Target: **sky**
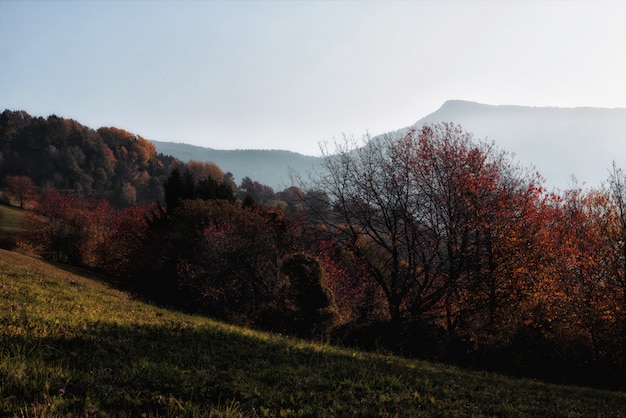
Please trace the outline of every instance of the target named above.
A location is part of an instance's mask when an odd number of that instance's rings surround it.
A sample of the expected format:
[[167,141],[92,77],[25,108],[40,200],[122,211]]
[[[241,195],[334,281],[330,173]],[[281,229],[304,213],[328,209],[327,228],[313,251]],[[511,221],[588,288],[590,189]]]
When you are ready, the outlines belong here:
[[220,149],[281,149],[319,156],[321,143],[348,136],[376,135],[409,126],[438,109],[447,100],[458,99],[496,105],[626,107],[626,0],[600,1],[452,1],[328,1],[177,1],[155,0],[30,1],[0,0],[0,109],[23,110],[34,116],[55,115],[76,120],[90,127],[115,126],[153,140],[179,142]]

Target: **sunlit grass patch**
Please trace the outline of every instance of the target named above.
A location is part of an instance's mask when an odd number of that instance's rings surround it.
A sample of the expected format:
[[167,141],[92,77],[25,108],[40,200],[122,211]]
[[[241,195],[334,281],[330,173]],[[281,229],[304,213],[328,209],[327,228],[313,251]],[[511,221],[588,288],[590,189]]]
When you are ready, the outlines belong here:
[[4,205],[0,205],[0,234],[17,234],[23,232],[22,224],[24,217],[24,211],[20,209],[13,207]]

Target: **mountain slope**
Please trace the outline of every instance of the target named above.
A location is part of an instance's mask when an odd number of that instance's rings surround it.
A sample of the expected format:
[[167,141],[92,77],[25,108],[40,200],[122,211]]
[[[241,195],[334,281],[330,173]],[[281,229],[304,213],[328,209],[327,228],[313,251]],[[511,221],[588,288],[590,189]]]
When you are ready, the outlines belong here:
[[494,141],[498,148],[515,153],[521,164],[525,166],[534,166],[546,180],[549,187],[553,186],[563,189],[571,185],[572,174],[580,181],[586,183],[586,187],[596,187],[606,178],[614,160],[622,167],[626,162],[626,108],[609,109],[584,107],[572,108],[510,106],[496,106],[456,100],[447,102],[435,112],[419,120],[412,126],[418,128],[427,123],[453,122],[462,126],[465,130],[473,133],[475,137]]
[[625,416],[626,399],[622,393],[553,385],[477,372],[464,371],[451,367],[396,357],[369,354],[243,329],[196,316],[185,315],[139,302],[93,278],[15,253],[0,250],[0,309],[3,313],[0,329],[0,416],[11,416],[362,416],[505,416],[509,417],[538,416],[566,417],[577,416]]
[[244,177],[248,177],[255,181],[271,187],[276,191],[282,190],[292,185],[291,171],[303,174],[319,166],[321,159],[317,157],[307,156],[293,152],[280,150],[220,150],[178,143],[150,141],[155,145],[157,152],[167,155],[171,155],[185,162],[190,160],[201,161],[209,161],[218,165],[225,173],[230,172],[235,176],[235,183],[239,184]]
[[[498,148],[514,153],[522,166],[535,167],[545,179],[548,187],[567,188],[572,185],[571,178],[572,174],[587,187],[596,187],[606,178],[614,160],[620,165],[626,164],[626,108],[609,109],[584,107],[568,108],[512,106],[495,106],[457,100],[445,102],[441,108],[410,126],[391,133],[402,134],[412,127],[422,127],[425,123],[452,122],[460,125],[476,137],[494,141]],[[290,185],[290,170],[300,173],[306,179],[306,172],[320,165],[320,158],[302,155],[286,151],[239,150],[235,151],[217,150],[182,144],[152,141],[160,153],[172,155],[184,161],[191,159],[214,162],[226,172],[233,172],[236,182],[247,176],[278,191]]]

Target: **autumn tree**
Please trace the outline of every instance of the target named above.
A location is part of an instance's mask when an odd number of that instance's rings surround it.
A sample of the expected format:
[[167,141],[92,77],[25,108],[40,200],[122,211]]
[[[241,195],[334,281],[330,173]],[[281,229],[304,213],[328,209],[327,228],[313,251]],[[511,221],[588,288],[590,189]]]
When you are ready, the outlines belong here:
[[256,181],[253,181],[250,177],[246,176],[242,180],[239,186],[239,196],[242,201],[247,197],[251,198],[257,204],[264,205],[275,198],[274,190],[270,187],[262,184]]
[[346,139],[345,144],[338,145],[336,155],[327,154],[324,160],[324,171],[315,181],[313,188],[324,190],[330,198],[336,215],[327,219],[329,226],[335,230],[345,249],[353,254],[355,263],[363,265],[385,295],[389,316],[393,322],[399,322],[406,312],[403,302],[412,292],[417,302],[425,312],[441,299],[441,289],[422,261],[428,259],[424,252],[425,248],[419,245],[423,233],[412,211],[417,206],[413,189],[413,173],[404,159],[410,160],[414,153],[414,149],[397,150],[398,142],[388,136],[378,140],[365,142],[361,148],[353,139]]
[[549,227],[552,238],[552,245],[543,246],[551,256],[550,275],[542,280],[542,291],[545,304],[546,315],[549,315],[552,330],[562,344],[576,345],[578,352],[587,349],[595,362],[608,360],[607,353],[616,351],[611,341],[616,341],[616,331],[618,327],[617,314],[620,309],[619,302],[609,280],[611,272],[608,261],[611,253],[610,238],[605,234],[609,231],[605,228],[615,220],[608,194],[593,190],[585,192],[578,187],[564,192],[559,200]]
[[609,179],[604,190],[607,197],[605,209],[606,215],[601,226],[607,252],[606,261],[609,270],[606,282],[612,289],[612,293],[617,297],[616,322],[619,335],[618,340],[621,346],[621,366],[626,369],[626,173],[614,163]]
[[[532,188],[532,181],[525,179],[525,172],[517,169],[506,154],[497,150],[492,145],[475,139],[455,124],[441,124],[410,131],[401,138],[387,137],[369,139],[360,147],[352,140],[347,140],[345,145],[339,146],[336,155],[327,155],[324,161],[325,170],[314,185],[328,194],[336,215],[327,219],[343,241],[344,247],[353,253],[356,261],[363,264],[384,294],[392,323],[408,318],[441,317],[448,331],[454,332],[467,306],[472,284],[483,282],[495,312],[498,296],[495,277],[487,278],[489,268],[495,272],[495,265],[485,268],[490,256],[484,247],[501,248],[503,239],[508,239],[506,221],[510,227],[524,210],[515,199],[522,201]],[[500,230],[487,230],[493,211],[502,219]],[[493,252],[490,261],[497,262]]]
[[323,232],[318,229],[317,232],[320,239],[317,253],[326,275],[326,283],[333,293],[337,307],[344,321],[356,323],[365,323],[376,320],[384,316],[386,310],[385,297],[376,282],[370,279],[367,269],[362,263],[355,262],[354,254],[333,237],[323,237]]
[[35,210],[27,213],[25,221],[26,239],[31,248],[37,249],[44,257],[77,265],[97,266],[97,250],[105,240],[108,230],[108,224],[113,214],[113,209],[109,202],[103,199],[81,198],[73,194],[50,191],[42,196]]
[[5,182],[8,193],[14,196],[19,202],[19,207],[23,209],[25,202],[36,198],[37,194],[37,187],[31,178],[25,175],[17,176],[10,175],[5,177]]
[[117,210],[110,216],[105,235],[102,240],[97,241],[95,251],[97,255],[97,260],[94,266],[108,273],[117,279],[122,279],[127,277],[129,273],[133,271],[133,266],[148,232],[148,220],[156,208],[154,204],[149,206],[132,206]]
[[475,340],[498,335],[502,340],[513,331],[520,315],[527,305],[529,297],[534,293],[529,266],[539,265],[535,256],[539,243],[538,235],[541,229],[542,209],[546,195],[541,186],[542,180],[539,175],[523,168],[510,159],[507,153],[494,151],[490,145],[482,156],[483,160],[473,161],[480,168],[469,175],[459,192],[464,198],[463,206],[467,212],[465,219],[470,234],[466,237],[467,243],[466,279],[457,289],[457,320],[467,337]]
[[256,321],[265,305],[272,303],[273,293],[278,279],[279,261],[284,255],[294,251],[296,247],[290,233],[289,221],[278,211],[269,209],[246,209],[235,203],[222,200],[195,200],[180,200],[180,205],[174,214],[163,214],[153,224],[145,241],[145,253],[138,258],[137,271],[134,280],[141,279],[143,283],[138,283],[146,293],[158,300],[166,300],[172,304],[233,321],[250,325]]

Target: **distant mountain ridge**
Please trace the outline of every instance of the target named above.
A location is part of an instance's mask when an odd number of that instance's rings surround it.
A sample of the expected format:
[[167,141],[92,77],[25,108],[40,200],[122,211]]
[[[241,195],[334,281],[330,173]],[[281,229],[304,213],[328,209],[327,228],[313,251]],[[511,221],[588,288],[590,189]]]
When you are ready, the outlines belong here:
[[158,153],[173,156],[185,162],[192,160],[199,161],[209,161],[218,165],[224,173],[233,173],[235,182],[239,184],[243,178],[247,177],[262,184],[272,187],[276,191],[282,190],[292,185],[291,171],[303,175],[319,166],[322,161],[320,157],[308,156],[286,150],[221,150],[180,143],[152,141]]
[[[596,187],[608,177],[608,172],[614,160],[620,166],[626,166],[626,108],[603,108],[581,107],[571,108],[518,106],[514,105],[490,105],[460,100],[451,100],[445,102],[439,109],[411,125],[388,134],[400,135],[412,128],[420,128],[425,124],[452,122],[461,126],[477,138],[495,142],[496,147],[515,154],[521,165],[528,167],[534,166],[545,179],[547,188],[567,189],[573,184],[570,177],[574,176],[587,187]],[[291,185],[290,171],[298,173],[306,179],[306,172],[319,167],[321,163],[321,157],[306,156],[292,152],[275,150],[218,150],[177,143],[152,141],[158,152],[184,160],[212,161],[224,171],[234,173],[236,183],[246,176],[279,191]]]
[[459,100],[451,100],[444,103],[440,109],[416,122],[412,127],[421,127],[425,124],[431,124],[446,121],[461,125],[465,130],[473,133],[475,137],[494,141],[498,148],[514,153],[521,164],[525,166],[534,166],[545,179],[548,187],[557,187],[562,190],[572,185],[571,177],[574,176],[587,187],[598,187],[602,181],[606,180],[613,161],[622,167],[626,165],[626,108],[604,108],[582,107],[569,108],[549,107],[533,107],[510,105],[489,105]]

